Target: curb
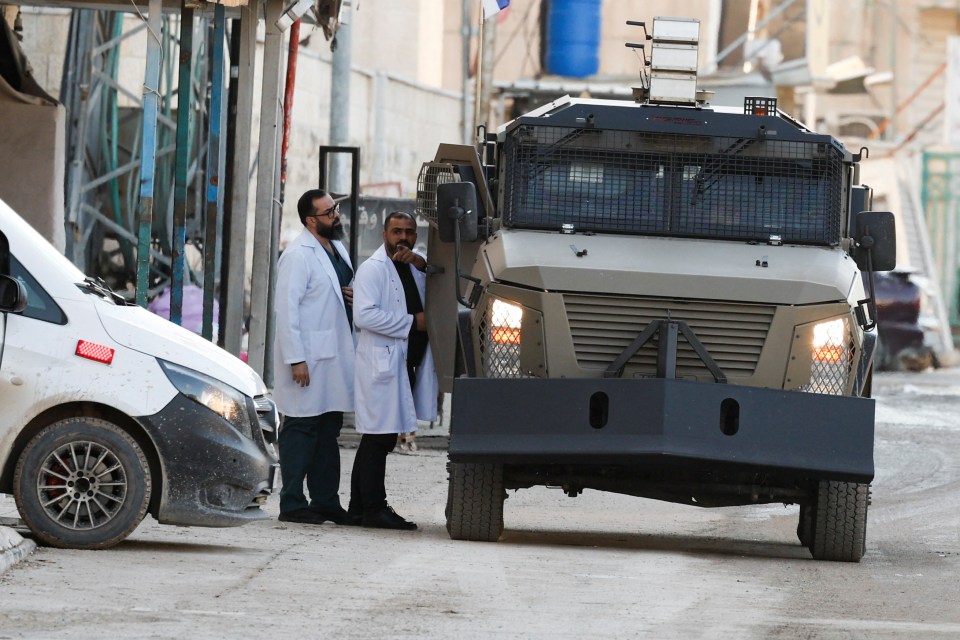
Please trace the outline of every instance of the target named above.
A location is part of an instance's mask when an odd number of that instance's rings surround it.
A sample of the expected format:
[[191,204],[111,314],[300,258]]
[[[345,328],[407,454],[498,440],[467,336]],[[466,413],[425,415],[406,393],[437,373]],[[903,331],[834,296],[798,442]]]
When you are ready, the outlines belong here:
[[25,539],[9,527],[0,526],[0,574],[24,559],[37,548],[33,540]]

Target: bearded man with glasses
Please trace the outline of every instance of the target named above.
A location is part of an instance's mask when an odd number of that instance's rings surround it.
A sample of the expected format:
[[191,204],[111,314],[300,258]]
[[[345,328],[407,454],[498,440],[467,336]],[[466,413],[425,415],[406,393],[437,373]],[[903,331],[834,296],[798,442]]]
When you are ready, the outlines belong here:
[[[343,424],[343,413],[354,411],[354,345],[352,324],[353,270],[348,253],[341,241],[343,230],[337,205],[330,194],[322,190],[309,190],[298,200],[297,209],[304,231],[282,252],[277,267],[274,366],[275,378],[274,399],[283,417],[278,440],[282,483],[279,520],[309,524],[359,524],[359,518],[351,518],[341,506],[339,497],[340,455],[337,439]],[[303,489],[305,478],[309,495],[309,502]]]

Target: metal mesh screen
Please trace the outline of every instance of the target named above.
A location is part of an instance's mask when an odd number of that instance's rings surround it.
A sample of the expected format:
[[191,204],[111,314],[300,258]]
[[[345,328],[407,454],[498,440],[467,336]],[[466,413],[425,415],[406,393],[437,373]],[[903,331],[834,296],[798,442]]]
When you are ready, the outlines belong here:
[[487,300],[485,313],[478,327],[480,342],[481,364],[485,376],[489,378],[517,378],[528,377],[523,374],[520,364],[522,310],[517,306],[489,296]]
[[505,144],[506,170],[504,217],[507,226],[559,230],[563,224],[573,224],[574,230],[768,241],[774,235],[788,243],[834,244],[840,241],[843,167],[841,151],[828,144],[714,136],[697,136],[523,125],[509,133]]
[[417,184],[417,201],[416,205],[417,213],[430,224],[436,226],[437,222],[437,190],[440,185],[459,180],[452,164],[433,162],[424,162],[421,168]]
[[855,347],[848,319],[843,318],[818,324],[814,331],[814,347],[812,351],[810,384],[799,389],[807,392],[838,395],[845,395],[849,378],[853,372]]

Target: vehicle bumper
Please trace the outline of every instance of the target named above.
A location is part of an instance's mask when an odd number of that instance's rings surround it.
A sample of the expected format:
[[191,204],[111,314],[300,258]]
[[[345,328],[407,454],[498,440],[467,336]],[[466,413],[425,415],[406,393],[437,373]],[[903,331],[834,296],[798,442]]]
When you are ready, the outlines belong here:
[[713,468],[739,471],[784,472],[799,477],[865,482],[873,479],[874,402],[869,399],[665,379],[486,379],[460,378],[454,382],[449,453],[452,462],[497,462],[510,464],[643,465],[688,470]]
[[162,493],[156,516],[159,522],[165,524],[218,527],[237,526],[252,521],[270,518],[259,507],[272,492],[277,462],[267,450],[258,424],[253,424],[255,441],[242,435],[220,416],[179,393],[165,408],[156,414],[138,419],[157,447],[163,472]]

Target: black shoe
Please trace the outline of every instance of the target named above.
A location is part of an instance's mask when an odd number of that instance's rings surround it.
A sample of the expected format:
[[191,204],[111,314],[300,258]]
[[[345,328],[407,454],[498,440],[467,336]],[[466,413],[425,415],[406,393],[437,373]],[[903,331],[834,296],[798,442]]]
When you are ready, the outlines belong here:
[[416,524],[406,520],[394,512],[391,507],[386,506],[381,509],[370,513],[364,513],[361,523],[363,527],[403,530],[415,530],[418,528]]
[[300,509],[292,511],[279,513],[278,521],[310,524],[323,524],[327,519],[320,514],[309,509]]
[[359,525],[360,521],[360,516],[349,513],[341,507],[338,506],[336,509],[310,509],[313,513],[327,521],[333,522],[338,525]]

